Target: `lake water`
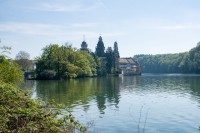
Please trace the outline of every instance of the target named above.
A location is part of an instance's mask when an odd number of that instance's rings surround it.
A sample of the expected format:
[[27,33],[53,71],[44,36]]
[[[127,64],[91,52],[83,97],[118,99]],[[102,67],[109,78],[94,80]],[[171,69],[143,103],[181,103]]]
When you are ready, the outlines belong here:
[[194,75],[166,74],[162,75],[143,74],[142,76],[112,77],[87,78],[83,79],[74,79],[58,81],[26,81],[26,87],[32,89],[32,98],[40,98],[46,101],[53,99],[58,103],[65,104],[70,112],[83,124],[90,125],[89,132],[102,133],[176,133],[200,133],[198,127],[200,124],[200,75]]

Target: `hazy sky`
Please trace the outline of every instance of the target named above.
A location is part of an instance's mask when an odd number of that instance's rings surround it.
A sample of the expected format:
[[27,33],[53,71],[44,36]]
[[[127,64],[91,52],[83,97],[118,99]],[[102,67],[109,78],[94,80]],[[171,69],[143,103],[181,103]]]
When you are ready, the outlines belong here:
[[197,44],[200,40],[200,0],[0,0],[0,37],[1,41],[0,45],[12,46],[12,58],[21,50],[27,51],[30,54],[32,58],[41,55],[43,47],[52,43],[56,43],[61,45],[67,42],[71,43],[74,47],[79,48],[83,39],[84,34],[89,48],[94,51],[100,34],[102,35],[105,47],[113,46],[115,40],[117,41],[121,57],[131,57],[136,54],[150,54],[171,53],[184,52],[189,50]]

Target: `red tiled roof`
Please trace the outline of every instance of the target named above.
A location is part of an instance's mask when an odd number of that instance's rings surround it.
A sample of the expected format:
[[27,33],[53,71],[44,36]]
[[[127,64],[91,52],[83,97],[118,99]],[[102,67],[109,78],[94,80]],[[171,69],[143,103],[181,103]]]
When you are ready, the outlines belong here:
[[136,62],[131,58],[119,58],[119,63],[124,64],[131,63],[132,64],[136,64]]

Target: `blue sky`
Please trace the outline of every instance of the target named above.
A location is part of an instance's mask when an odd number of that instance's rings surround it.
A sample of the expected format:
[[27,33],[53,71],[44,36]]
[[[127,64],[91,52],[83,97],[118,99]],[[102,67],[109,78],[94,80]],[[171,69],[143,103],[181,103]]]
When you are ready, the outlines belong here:
[[12,58],[21,50],[26,51],[31,54],[31,59],[42,54],[42,48],[51,43],[56,43],[61,45],[67,42],[72,44],[74,47],[79,48],[84,36],[89,48],[94,51],[100,34],[103,38],[105,47],[113,46],[115,40],[117,41],[121,57],[131,57],[136,54],[150,54],[173,53],[189,51],[192,48],[200,41],[200,0],[0,0],[0,37],[1,41],[0,45],[12,46]]

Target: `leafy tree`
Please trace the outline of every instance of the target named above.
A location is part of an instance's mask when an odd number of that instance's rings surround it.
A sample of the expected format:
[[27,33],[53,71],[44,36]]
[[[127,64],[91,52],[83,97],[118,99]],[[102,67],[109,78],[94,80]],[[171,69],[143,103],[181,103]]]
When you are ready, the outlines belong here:
[[197,46],[189,51],[189,58],[191,62],[191,67],[193,71],[193,72],[198,73],[200,73],[200,44],[199,46],[200,43],[198,43]]
[[4,56],[0,56],[0,80],[6,83],[12,84],[16,84],[24,82],[23,81],[23,74],[20,70],[20,68],[18,64],[11,60],[6,59]]
[[105,52],[104,51],[105,49],[103,41],[101,36],[100,35],[99,40],[97,44],[96,51],[95,52],[98,57],[105,57]]
[[104,63],[103,65],[104,61],[103,58],[99,57],[95,54],[94,53],[90,53],[93,57],[94,60],[96,64],[96,70],[97,76],[105,76],[107,73],[105,68],[104,67]]
[[30,57],[29,53],[28,53],[24,51],[20,51],[16,56],[15,60],[16,60],[17,63],[21,66],[23,71],[28,71],[32,63],[31,59],[30,61]]
[[[80,61],[82,60],[83,61],[82,64],[79,64],[79,67],[83,67],[81,69],[81,71],[85,71],[85,73],[83,74],[90,76],[97,76],[96,65],[97,67],[97,65],[92,55],[85,51],[80,51],[79,50],[78,55],[80,55]],[[83,59],[84,57],[84,61]],[[82,62],[78,62],[80,63]]]
[[[36,69],[36,73],[38,78],[41,79],[61,79],[81,77],[90,76],[95,76],[97,75],[96,68],[96,63],[92,55],[85,51],[80,51],[74,48],[71,48],[73,47],[68,45],[62,46],[60,46],[56,44],[52,44],[47,46],[43,49],[43,53],[41,57],[37,58]],[[46,77],[42,76],[46,73],[46,75],[48,71],[48,75],[49,74],[51,74],[51,77],[50,75]],[[49,73],[50,72],[55,72],[55,76],[53,73]]]

